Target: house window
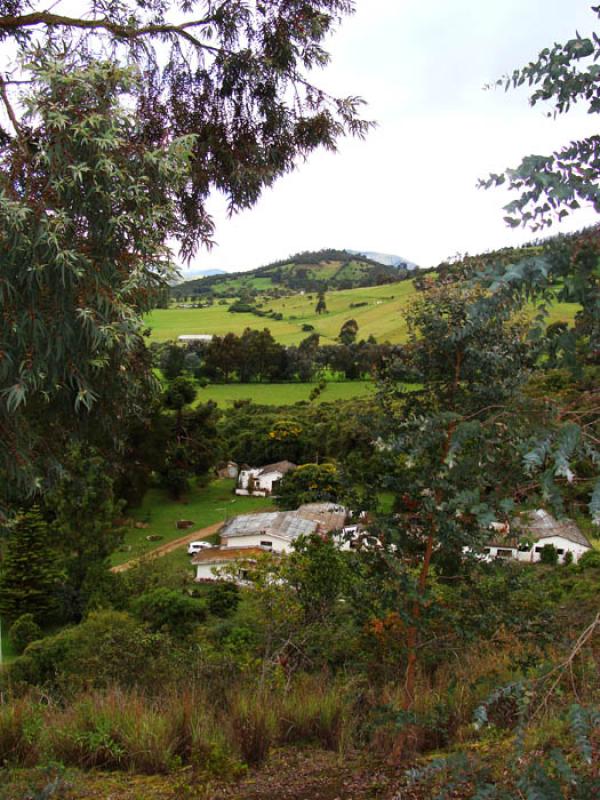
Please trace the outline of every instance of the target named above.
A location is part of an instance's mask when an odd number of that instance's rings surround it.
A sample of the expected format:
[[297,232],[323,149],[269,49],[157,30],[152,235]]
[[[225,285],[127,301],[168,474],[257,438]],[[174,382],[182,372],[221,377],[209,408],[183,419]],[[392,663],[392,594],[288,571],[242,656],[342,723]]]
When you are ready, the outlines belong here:
[[557,554],[559,555],[563,555],[565,551],[563,550],[565,549],[557,549]]
[[537,553],[541,553],[543,548],[539,546],[536,546],[535,548],[535,552]]
[[263,547],[270,549],[272,549],[272,541],[262,540],[260,542],[260,546]]
[[506,549],[501,549],[499,548],[496,553],[496,557],[501,558],[511,558],[512,556],[512,550]]

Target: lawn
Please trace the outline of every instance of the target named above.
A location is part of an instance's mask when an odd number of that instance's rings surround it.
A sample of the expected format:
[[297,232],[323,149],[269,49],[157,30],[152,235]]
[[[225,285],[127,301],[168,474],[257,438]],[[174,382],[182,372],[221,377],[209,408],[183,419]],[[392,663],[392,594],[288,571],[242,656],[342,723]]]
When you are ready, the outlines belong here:
[[[235,401],[249,399],[257,404],[268,405],[290,405],[302,401],[308,401],[310,393],[316,388],[317,383],[261,384],[257,383],[247,384],[231,383],[233,384],[210,384],[203,388],[198,389],[196,404],[212,400],[222,407],[232,406]],[[328,382],[316,402],[336,402],[370,394],[375,391],[375,384],[370,381],[349,381],[345,382]]]
[[[112,564],[116,565],[134,558],[139,558],[154,549],[197,530],[227,519],[237,514],[271,508],[273,502],[268,498],[237,497],[233,494],[234,482],[231,478],[212,481],[207,487],[194,487],[183,501],[175,501],[162,489],[149,489],[140,507],[133,510],[130,515],[133,520],[148,524],[147,528],[128,527],[124,540],[123,546],[112,555]],[[186,531],[177,529],[175,523],[181,519],[193,520],[194,526]],[[158,536],[162,538],[152,541],[148,541],[147,536]]]

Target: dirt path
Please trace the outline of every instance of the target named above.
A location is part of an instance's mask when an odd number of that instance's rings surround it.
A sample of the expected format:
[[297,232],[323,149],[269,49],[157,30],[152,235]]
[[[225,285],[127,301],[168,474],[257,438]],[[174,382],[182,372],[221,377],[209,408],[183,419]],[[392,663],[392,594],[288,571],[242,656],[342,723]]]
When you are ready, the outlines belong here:
[[161,557],[190,542],[205,538],[218,532],[223,525],[222,521],[198,530],[157,547],[149,551],[144,555],[112,567],[111,571],[115,573],[123,572],[134,566],[142,560],[149,558]]

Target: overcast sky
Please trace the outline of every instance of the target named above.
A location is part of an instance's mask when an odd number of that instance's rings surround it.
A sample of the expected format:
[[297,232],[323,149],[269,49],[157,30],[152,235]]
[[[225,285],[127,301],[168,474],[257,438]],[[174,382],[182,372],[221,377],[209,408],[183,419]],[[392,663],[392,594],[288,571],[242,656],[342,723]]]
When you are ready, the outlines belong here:
[[[517,164],[523,154],[547,153],[569,140],[596,132],[596,120],[577,109],[556,120],[546,118],[541,107],[530,108],[526,92],[483,91],[484,85],[532,59],[544,46],[592,31],[596,19],[587,0],[356,0],[357,13],[346,20],[329,44],[333,62],[327,70],[313,75],[316,83],[339,95],[361,95],[368,103],[364,115],[379,124],[365,141],[343,140],[337,154],[317,153],[265,193],[255,207],[228,220],[223,203],[216,197],[210,205],[216,218],[218,247],[198,254],[190,268],[250,269],[301,251],[329,247],[373,250],[400,255],[425,267],[458,253],[483,251],[533,238],[529,232],[508,230],[502,219],[507,195],[498,190],[477,190],[476,179]],[[559,229],[576,229],[594,220],[593,212],[585,210]]]

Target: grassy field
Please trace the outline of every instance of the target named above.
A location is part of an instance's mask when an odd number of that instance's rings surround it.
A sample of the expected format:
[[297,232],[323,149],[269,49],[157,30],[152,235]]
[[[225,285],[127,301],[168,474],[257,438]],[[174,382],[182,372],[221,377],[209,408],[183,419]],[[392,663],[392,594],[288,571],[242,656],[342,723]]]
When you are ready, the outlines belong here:
[[[262,310],[282,313],[283,320],[260,317],[250,313],[229,313],[227,305],[216,304],[209,308],[197,309],[176,308],[156,310],[146,317],[151,331],[151,341],[162,341],[174,339],[183,334],[203,334],[224,335],[229,332],[241,334],[245,328],[269,328],[276,340],[285,345],[297,344],[309,334],[301,329],[304,324],[313,325],[316,332],[320,334],[322,343],[334,343],[345,320],[355,318],[359,327],[359,338],[368,338],[371,334],[380,342],[401,343],[406,340],[407,332],[405,313],[418,294],[411,280],[375,287],[326,292],[327,312],[318,316],[315,312],[317,294],[298,294],[274,300],[265,300]],[[563,320],[571,322],[577,309],[576,304],[556,304],[550,309],[549,322]],[[352,308],[356,303],[367,304]]]
[[[173,501],[163,489],[151,489],[146,493],[142,505],[131,513],[131,519],[149,524],[147,528],[128,528],[125,537],[123,547],[113,554],[111,561],[113,566],[140,557],[160,546],[194,531],[227,519],[237,514],[271,508],[273,502],[268,498],[240,497],[233,495],[234,481],[230,479],[214,480],[207,486],[193,488],[183,501]],[[188,530],[178,530],[174,524],[180,519],[193,520],[194,526]],[[147,536],[158,536],[162,538],[152,541],[148,541]]]
[[[317,383],[261,384],[233,384],[210,384],[204,388],[199,388],[196,403],[204,403],[212,400],[222,407],[229,407],[237,400],[250,399],[256,404],[269,405],[292,405],[297,402],[309,400],[310,393],[316,387]],[[375,384],[370,381],[350,381],[346,382],[328,382],[326,387],[316,401],[318,403],[339,401],[367,395],[375,391]]]

